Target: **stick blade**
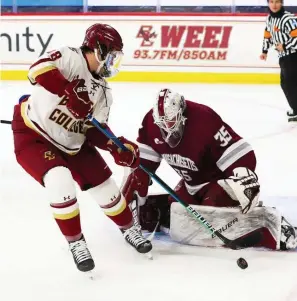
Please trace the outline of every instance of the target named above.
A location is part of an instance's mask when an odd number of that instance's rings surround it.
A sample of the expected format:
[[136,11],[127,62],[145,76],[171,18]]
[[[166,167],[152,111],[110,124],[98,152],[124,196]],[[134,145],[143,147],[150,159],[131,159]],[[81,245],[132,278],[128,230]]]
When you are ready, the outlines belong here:
[[258,230],[256,230],[244,236],[228,242],[226,245],[228,247],[234,250],[236,250],[248,248],[253,247],[259,244],[261,241],[263,237],[263,235],[262,231]]

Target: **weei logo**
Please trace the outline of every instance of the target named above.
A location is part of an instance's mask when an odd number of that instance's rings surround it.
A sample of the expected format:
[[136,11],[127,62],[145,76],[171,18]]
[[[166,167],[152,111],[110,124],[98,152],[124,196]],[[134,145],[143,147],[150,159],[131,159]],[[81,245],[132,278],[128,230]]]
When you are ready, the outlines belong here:
[[[46,36],[42,36],[41,34],[30,31],[30,27],[26,27],[24,33],[16,33],[12,34],[2,32],[0,35],[1,47],[1,51],[7,50],[10,52],[18,52],[22,51],[37,52],[39,56],[43,55],[46,51],[53,37],[53,33]],[[32,47],[32,44],[36,45],[36,39],[41,47],[41,50],[35,46],[35,48]]]
[[134,59],[159,60],[173,60],[177,61],[194,60],[226,60],[228,52],[230,36],[233,28],[232,26],[204,25],[188,25],[161,25],[159,31],[151,25],[141,25],[135,37],[140,40],[140,48],[134,51]]

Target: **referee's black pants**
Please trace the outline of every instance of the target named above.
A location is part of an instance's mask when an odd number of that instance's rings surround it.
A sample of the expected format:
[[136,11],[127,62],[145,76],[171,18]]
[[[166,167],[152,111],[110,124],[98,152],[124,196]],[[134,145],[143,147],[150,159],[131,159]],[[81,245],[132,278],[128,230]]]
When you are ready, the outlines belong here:
[[279,62],[281,70],[281,86],[284,93],[286,97],[290,107],[291,107],[295,115],[297,115],[297,53],[296,53],[288,55],[282,58],[280,58]]

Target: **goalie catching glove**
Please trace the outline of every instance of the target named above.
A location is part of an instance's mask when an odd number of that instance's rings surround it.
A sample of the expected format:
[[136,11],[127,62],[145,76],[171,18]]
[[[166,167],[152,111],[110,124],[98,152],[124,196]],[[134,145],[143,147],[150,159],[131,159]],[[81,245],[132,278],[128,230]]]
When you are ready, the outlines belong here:
[[[227,179],[218,181],[220,185],[224,187],[226,191],[233,199],[238,201],[242,208],[242,213],[246,214],[259,204],[259,198],[260,186],[258,182],[258,178],[256,174],[252,171],[247,168],[240,167],[234,169],[232,174],[235,174]],[[224,183],[221,182],[224,181]]]

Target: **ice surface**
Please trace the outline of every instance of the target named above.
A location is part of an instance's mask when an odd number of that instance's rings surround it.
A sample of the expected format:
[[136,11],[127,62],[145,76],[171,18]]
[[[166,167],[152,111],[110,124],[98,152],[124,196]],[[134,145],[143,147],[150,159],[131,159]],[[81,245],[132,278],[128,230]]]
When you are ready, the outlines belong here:
[[[156,239],[154,243],[154,260],[150,261],[127,246],[118,230],[101,212],[96,204],[87,193],[77,192],[80,203],[83,229],[96,263],[95,279],[91,280],[85,275],[76,271],[65,242],[52,219],[45,191],[17,165],[13,152],[13,144],[10,126],[0,125],[1,148],[0,165],[0,227],[1,231],[0,254],[0,300],[7,301],[127,301],[248,301],[297,301],[297,252],[281,252],[246,250],[236,251],[193,247],[174,244]],[[285,115],[287,105],[279,86],[208,85],[112,83],[114,102],[109,123],[115,133],[135,140],[143,115],[151,108],[159,88],[169,87],[183,93],[187,99],[200,102],[211,106],[240,134],[248,139],[255,149],[258,160],[258,173],[262,187],[262,198],[265,204],[276,206],[293,222],[297,225],[297,159],[297,126],[288,124]],[[31,88],[29,84],[22,82],[2,82],[1,88],[0,119],[11,119],[13,107],[20,95],[30,92]],[[169,166],[162,164],[158,173],[172,188],[179,178]],[[121,183],[124,169],[115,165],[108,154],[102,154],[113,170],[116,182]],[[236,261],[238,257],[245,257],[249,264],[249,269],[242,270],[237,267]],[[162,192],[158,185],[153,185],[151,192]]]

